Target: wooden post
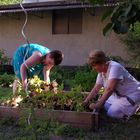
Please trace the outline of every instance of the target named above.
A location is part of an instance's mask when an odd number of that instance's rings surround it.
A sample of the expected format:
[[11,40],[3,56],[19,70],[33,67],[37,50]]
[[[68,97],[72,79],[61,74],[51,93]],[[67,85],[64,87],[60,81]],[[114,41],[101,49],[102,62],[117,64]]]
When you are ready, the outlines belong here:
[[99,110],[95,109],[94,111],[93,109],[92,115],[92,119],[91,117],[92,121],[92,125],[91,123],[92,127],[91,127],[93,131],[98,131],[99,127]]

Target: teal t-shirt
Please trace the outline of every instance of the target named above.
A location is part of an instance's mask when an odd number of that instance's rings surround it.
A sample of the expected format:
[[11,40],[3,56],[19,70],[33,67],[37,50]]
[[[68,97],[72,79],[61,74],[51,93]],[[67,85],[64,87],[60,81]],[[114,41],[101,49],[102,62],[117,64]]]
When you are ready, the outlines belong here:
[[[26,44],[22,45],[19,47],[18,48],[15,52],[13,58],[12,63],[14,70],[16,76],[20,79],[21,79],[20,71],[20,67],[23,62],[24,64],[24,60],[28,59],[33,53],[33,52],[37,51],[41,53],[42,55],[42,57],[46,55],[46,54],[50,52],[50,48],[49,50],[48,48],[38,44]],[[28,68],[27,71],[27,77],[30,78],[34,76],[32,75],[39,75],[37,76],[43,80],[44,79],[43,72],[43,65],[41,64],[36,64],[34,65],[33,66]]]

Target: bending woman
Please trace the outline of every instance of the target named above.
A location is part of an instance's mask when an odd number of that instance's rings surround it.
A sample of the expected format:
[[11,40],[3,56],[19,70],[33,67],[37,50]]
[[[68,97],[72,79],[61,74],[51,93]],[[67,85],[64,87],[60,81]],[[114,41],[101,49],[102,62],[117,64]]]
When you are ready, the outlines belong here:
[[[51,69],[54,65],[59,65],[62,61],[64,56],[61,51],[57,50],[49,51],[51,50],[47,48],[38,44],[25,44],[18,47],[18,48],[15,52],[13,58],[12,63],[14,70],[16,76],[18,80],[21,80],[23,90],[25,90],[25,89],[27,85],[27,79],[33,77],[34,75],[38,75],[39,78],[45,81],[50,82],[49,74]],[[13,85],[13,92],[15,92],[16,86],[16,80]]]

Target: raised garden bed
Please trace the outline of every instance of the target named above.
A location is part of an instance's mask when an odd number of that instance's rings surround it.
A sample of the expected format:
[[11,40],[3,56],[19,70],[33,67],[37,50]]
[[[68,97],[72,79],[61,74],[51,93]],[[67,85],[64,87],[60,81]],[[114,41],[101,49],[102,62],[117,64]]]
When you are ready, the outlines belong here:
[[[36,76],[34,78],[29,80],[28,87],[28,91],[29,92],[25,93],[20,92],[20,95],[16,97],[12,97],[11,99],[7,100],[8,99],[4,100],[1,101],[0,112],[0,117],[17,119],[21,118],[25,116],[25,118],[34,118],[44,120],[48,120],[57,121],[61,123],[64,123],[69,124],[73,126],[87,128],[93,129],[98,128],[98,114],[96,113],[90,112],[86,112],[90,110],[86,110],[82,105],[82,103],[86,95],[86,94],[81,92],[81,88],[79,87],[73,88],[73,90],[65,92],[62,90],[61,85],[57,90],[57,83],[54,81],[48,85],[47,83],[41,80]],[[30,113],[32,117],[30,117]]]
[[[98,125],[99,121],[98,119],[98,115],[97,113],[89,112],[79,112],[73,111],[55,110],[39,109],[35,109],[34,112],[35,112],[35,116],[37,119],[46,120],[50,119],[56,121],[63,123],[69,124],[73,126],[85,128],[94,129],[92,130],[98,129]],[[14,108],[10,107],[0,106],[0,117],[3,118],[7,118],[20,119],[18,118],[22,117],[23,113],[26,109],[25,110],[20,108]],[[28,117],[29,113],[25,114],[24,115]]]

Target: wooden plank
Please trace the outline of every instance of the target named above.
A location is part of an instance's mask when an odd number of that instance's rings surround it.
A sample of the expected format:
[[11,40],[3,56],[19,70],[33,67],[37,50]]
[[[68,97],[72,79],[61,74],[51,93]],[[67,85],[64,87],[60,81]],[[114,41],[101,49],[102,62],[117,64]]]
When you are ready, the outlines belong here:
[[[81,112],[71,111],[55,110],[39,109],[35,109],[35,115],[37,119],[47,120],[50,119],[63,123],[69,124],[73,126],[87,128],[95,128],[95,125],[94,127],[95,123],[97,128],[98,120],[98,115],[96,115],[91,112]],[[24,114],[24,115],[28,117],[29,113],[26,112],[27,109],[14,108],[10,107],[0,106],[0,117],[6,118],[7,117],[17,119]]]
[[0,106],[0,117],[6,117],[18,119],[20,116],[20,110],[17,108],[8,107]]
[[37,110],[36,112],[37,118],[41,118],[40,117],[45,119],[47,115],[48,120],[49,119],[53,119],[60,122],[69,124],[77,126],[86,126],[91,128],[92,121],[91,117],[92,119],[92,113],[90,112],[83,112],[67,111],[63,111],[59,110],[47,111],[47,109],[45,113],[45,110]]

